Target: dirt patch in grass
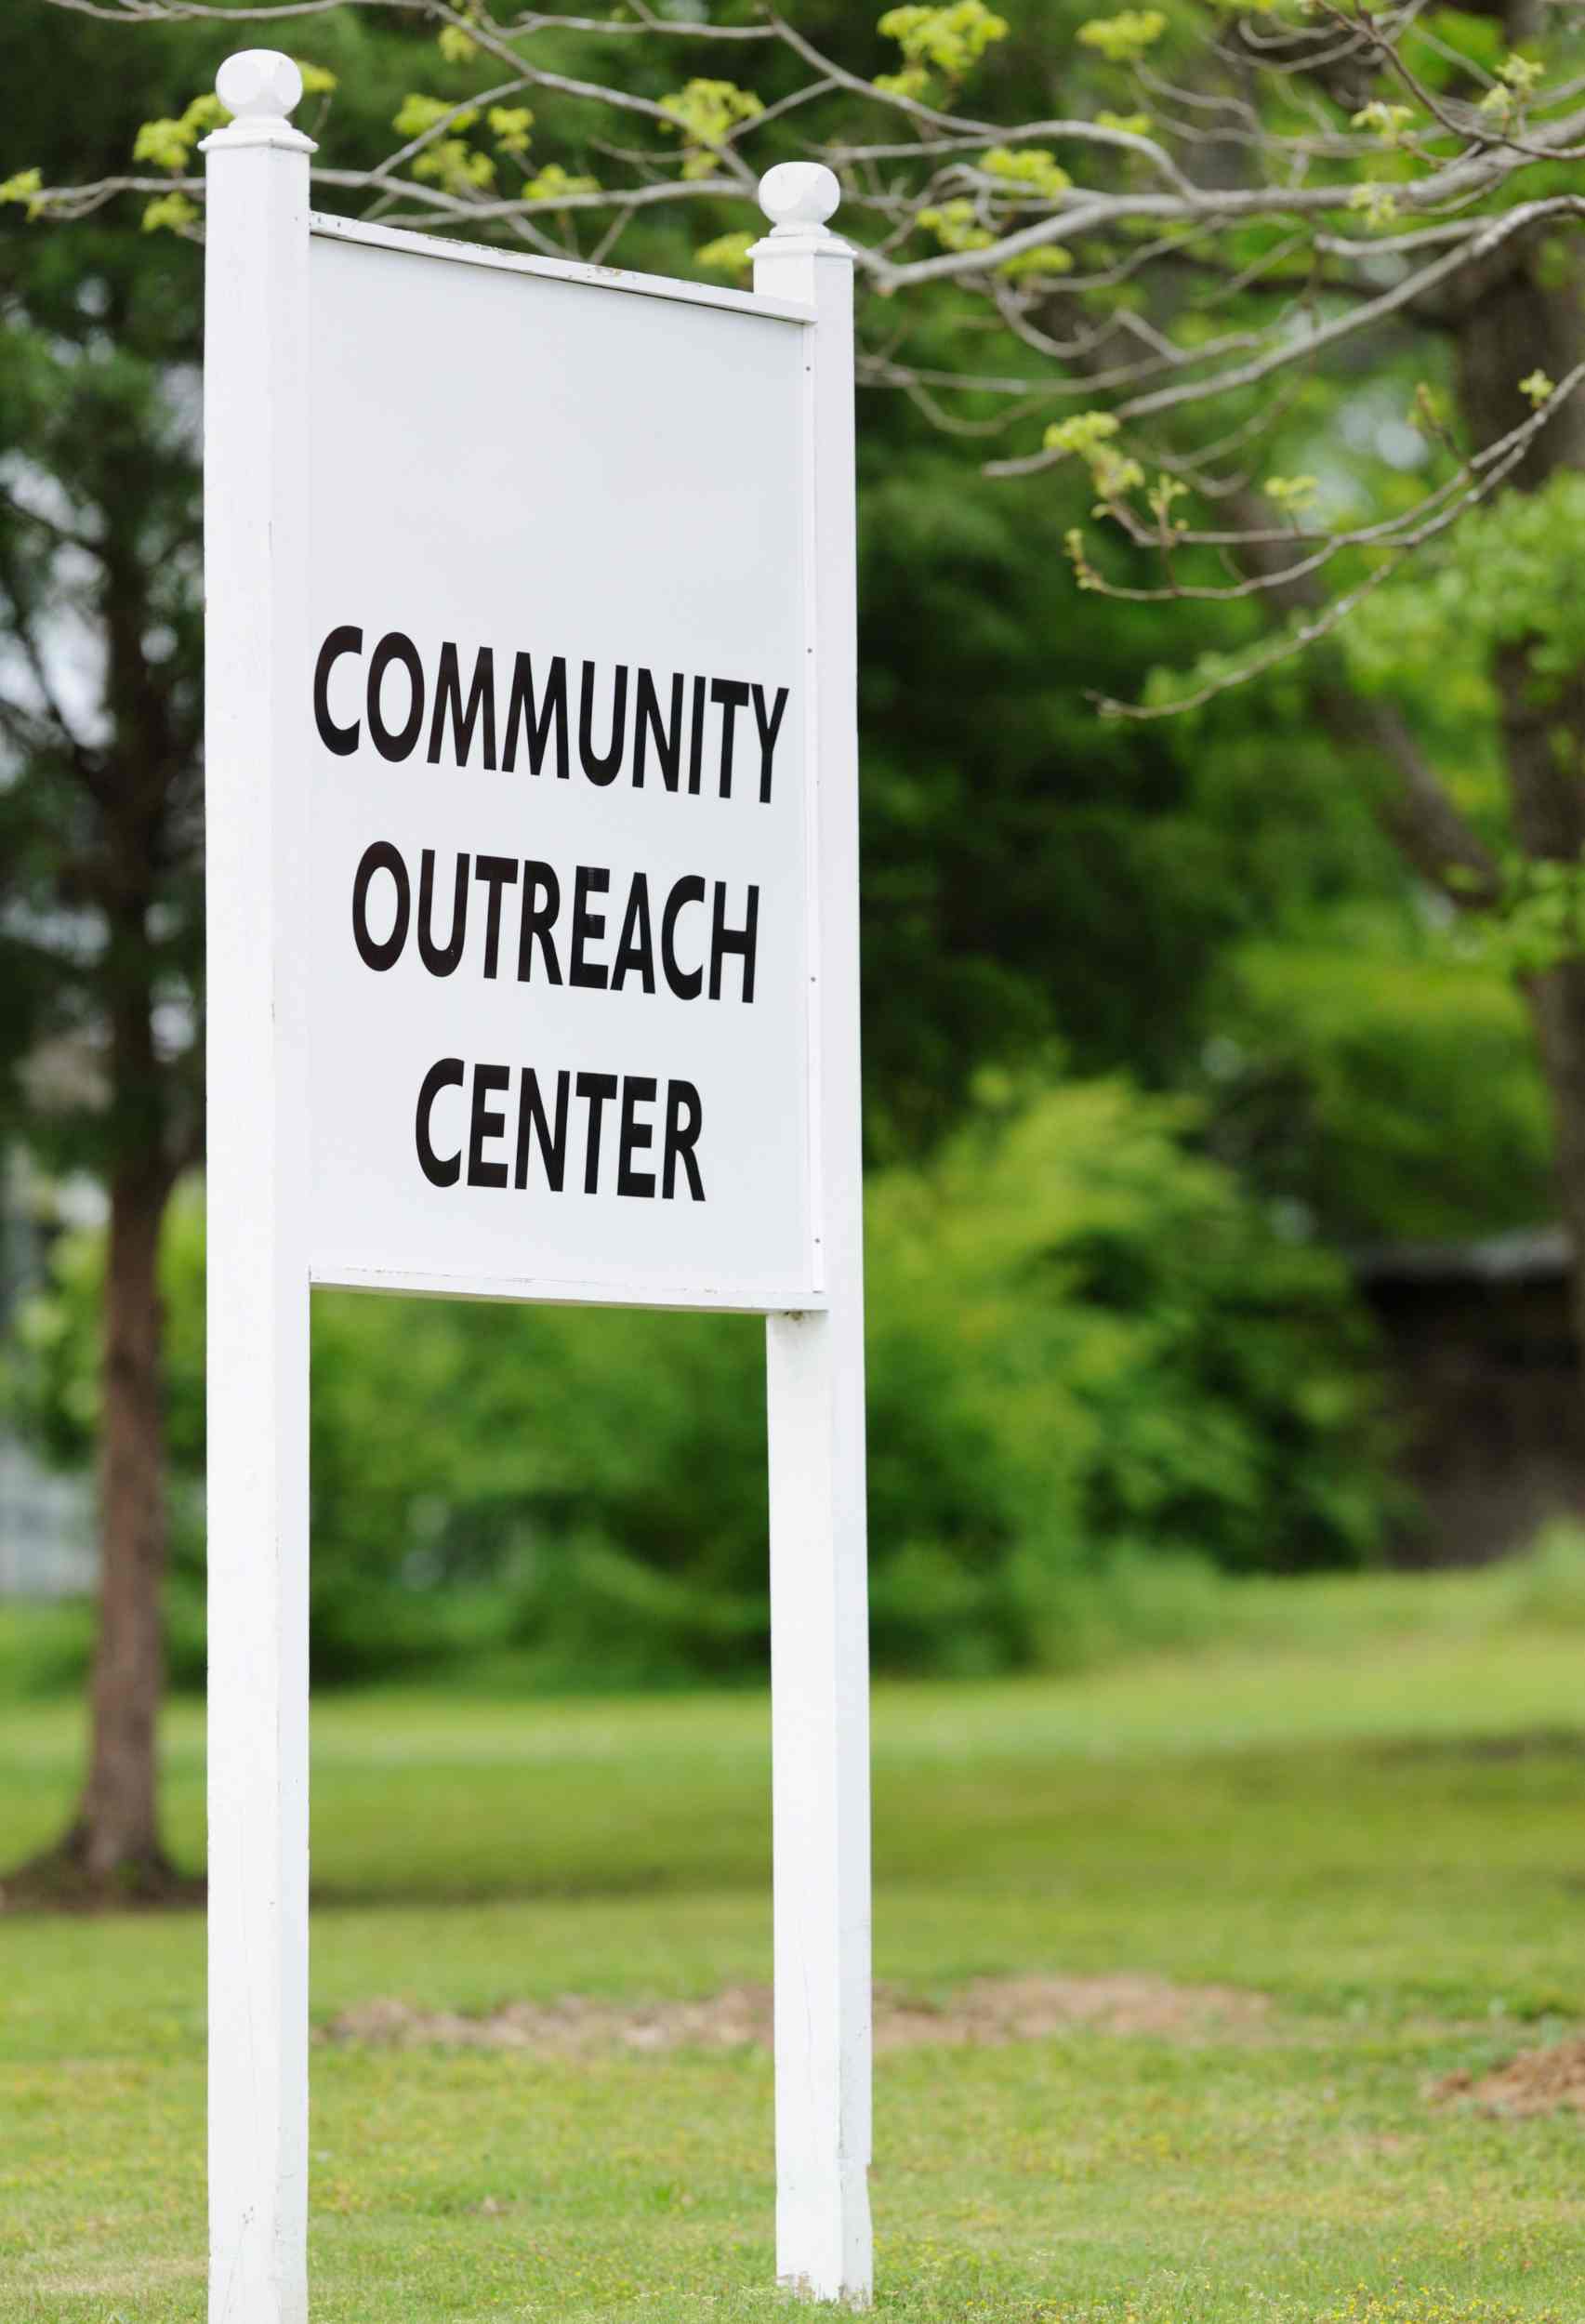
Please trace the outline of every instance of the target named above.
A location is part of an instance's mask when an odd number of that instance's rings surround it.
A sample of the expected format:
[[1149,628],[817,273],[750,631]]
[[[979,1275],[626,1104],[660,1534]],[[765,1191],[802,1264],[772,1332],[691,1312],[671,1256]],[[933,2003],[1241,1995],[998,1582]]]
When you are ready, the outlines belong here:
[[1585,2040],[1584,2036],[1520,2053],[1503,2066],[1481,2076],[1466,2069],[1445,2077],[1433,2086],[1433,2095],[1437,2101],[1464,2100],[1488,2114],[1519,2119],[1571,2109],[1585,2115]]
[[[1269,2014],[1267,1996],[1229,1987],[1182,1986],[1143,1974],[1085,1978],[1034,1975],[976,1980],[939,2002],[880,1984],[875,1991],[875,2043],[882,2052],[922,2045],[991,2046],[1046,2038],[1076,2027],[1187,2042],[1249,2034]],[[684,2048],[726,2049],[772,2046],[773,2007],[770,1987],[739,1985],[707,1999],[621,2005],[572,1995],[548,2002],[510,2001],[483,2015],[424,2010],[396,1999],[374,1999],[341,2013],[320,2035],[332,2042],[400,2047],[431,2046],[501,2049],[554,2056],[616,2051],[657,2053]]]

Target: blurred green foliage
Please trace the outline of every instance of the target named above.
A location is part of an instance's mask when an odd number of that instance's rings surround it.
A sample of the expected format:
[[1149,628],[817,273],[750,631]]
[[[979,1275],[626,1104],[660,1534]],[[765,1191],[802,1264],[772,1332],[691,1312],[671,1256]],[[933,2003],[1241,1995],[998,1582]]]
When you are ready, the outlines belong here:
[[[1193,1055],[1213,971],[1244,907],[1219,830],[1205,826],[1195,763],[1168,733],[1103,726],[1087,690],[1127,691],[1179,614],[1102,605],[1073,592],[1062,537],[1091,495],[1076,476],[1026,492],[981,475],[972,454],[896,392],[865,390],[860,427],[865,1103],[870,1152],[884,1160],[919,1153],[953,1126],[982,1067],[1065,1056],[1080,1068],[1169,1082]],[[109,948],[78,865],[86,813],[59,737],[23,730],[7,698],[28,693],[20,654],[0,665],[0,891],[16,907],[0,927],[0,1120],[46,1162],[102,1169],[109,1154],[149,1143],[156,1117],[195,1115],[202,973],[201,821],[194,808],[201,612],[194,382],[201,355],[200,254],[180,233],[144,231],[141,198],[65,227],[30,220],[25,203],[0,205],[0,279],[8,326],[0,346],[0,436],[34,505],[97,534],[106,494],[122,512],[129,571],[147,570],[162,628],[124,621],[119,693],[170,716],[150,784],[168,787],[149,874],[156,902]],[[186,168],[218,61],[235,42],[223,24],[115,26],[30,7],[0,13],[0,90],[71,84],[73,103],[7,120],[5,154],[55,184],[125,171],[155,123],[173,164]],[[363,10],[306,19],[292,45],[316,86],[300,114],[328,169],[367,162],[417,86],[449,106],[488,79],[482,59],[438,54],[433,40]],[[112,1000],[162,1009],[155,1061],[120,1111],[104,1112],[91,1074],[83,1102],[40,1108],[27,1069],[43,1037],[99,1049]],[[47,527],[0,495],[0,565],[53,620],[106,626]],[[535,45],[542,63],[663,98],[673,68],[656,44],[557,33]],[[623,264],[694,274],[710,205],[687,217],[646,212],[623,237]],[[865,75],[896,61],[895,46],[850,11],[811,5],[800,18],[811,36],[837,40]],[[553,112],[558,167],[599,167],[600,109],[567,98]],[[950,368],[984,359],[951,302],[928,325],[933,355]],[[988,69],[1018,79],[1043,50],[1042,20],[1025,24],[1020,61],[989,58]],[[482,405],[510,399],[511,381],[477,375],[469,387]],[[328,183],[315,190],[324,207],[357,198]],[[553,124],[532,122],[535,161]],[[1048,8],[1046,31],[1077,18]],[[0,630],[15,624],[0,588]]]
[[[1416,1690],[1390,1684],[1394,1659],[1433,1645],[1486,1655],[1489,1665],[1482,1716],[1508,1717],[1502,1684],[1520,1665],[1503,1666],[1504,1643],[1521,1635],[1554,1649],[1554,1685],[1565,1692],[1569,1642],[1585,1630],[1585,1527],[1563,1517],[1547,1524],[1523,1554],[1476,1568],[1340,1570],[1301,1576],[1229,1573],[1197,1556],[1122,1551],[1052,1585],[1054,1669],[1070,1681],[1172,1656],[1175,1680],[1194,1693],[1206,1654],[1247,1656],[1252,1670],[1281,1656],[1349,1657],[1356,1678],[1373,1670],[1379,1702],[1413,1723],[1432,1704],[1422,1667]],[[500,1585],[456,1585],[419,1593],[387,1590],[380,1603],[386,1626],[405,1637],[417,1687],[440,1682],[442,1700],[515,1701],[526,1692],[574,1697],[619,1684],[627,1670],[620,1653],[593,1670],[563,1669],[548,1685],[544,1657],[520,1644],[520,1602]],[[0,1710],[70,1697],[86,1677],[93,1643],[93,1606],[86,1599],[0,1601]],[[1287,1734],[1307,1723],[1330,1731],[1364,1699],[1356,1686],[1341,1706],[1317,1686],[1307,1712],[1291,1704],[1269,1707],[1268,1724]],[[178,1679],[194,1692],[202,1683],[202,1609],[188,1581],[175,1629]],[[1158,1695],[1152,1723],[1156,1741],[1172,1733],[1171,1707]],[[1083,1732],[1083,1713],[1064,1693],[1063,1716],[1074,1733]],[[376,1677],[399,1687],[406,1684],[399,1668],[387,1666]]]
[[[1172,1561],[1137,1630],[1221,1566],[1286,1571],[1365,1562],[1380,1543],[1384,1508],[1368,1353],[1340,1263],[1318,1248],[1286,1239],[1221,1166],[1192,1150],[1192,1109],[1106,1079],[989,1102],[931,1164],[876,1173],[868,1195],[870,1505],[875,1652],[882,1668],[974,1670],[1084,1659],[1087,1623],[1126,1619],[1144,1556]],[[434,1303],[321,1293],[314,1318],[312,1626],[317,1675],[345,1678],[469,1647],[516,1646],[550,1679],[659,1680],[759,1666],[767,1642],[764,1406],[758,1324],[747,1319]],[[96,1413],[99,1239],[77,1235],[58,1246],[51,1289],[24,1314],[18,1391],[60,1459],[88,1458]],[[203,1435],[203,1218],[195,1189],[175,1205],[165,1247],[172,1460],[178,1483],[178,1666],[194,1676]]]
[[1547,1215],[1550,1200],[1550,1120],[1519,996],[1481,959],[1461,958],[1442,932],[1396,931],[1355,914],[1356,944],[1346,920],[1305,942],[1261,940],[1235,955],[1236,992],[1209,1060],[1217,1110],[1216,1149],[1269,1190],[1291,1199],[1330,1236],[1355,1243],[1401,1238],[1454,1239],[1527,1225]]
[[[1297,1208],[1294,1221],[1342,1247],[1408,1238],[1474,1238],[1545,1220],[1553,1210],[1552,1115],[1516,972],[1525,966],[1524,945],[1543,943],[1569,899],[1552,896],[1537,865],[1515,874],[1511,911],[1466,918],[1409,879],[1382,827],[1384,772],[1366,755],[1337,748],[1307,722],[1304,674],[1293,664],[1176,723],[1174,744],[1193,772],[1193,816],[1201,850],[1234,903],[1193,1016],[1199,1046],[1171,1078],[1196,1090],[1208,1108],[1208,1144],[1248,1184]],[[1494,842],[1502,835],[1492,688],[1458,652],[1449,623],[1400,701]]]
[[[1130,696],[1150,666],[1257,634],[1251,610],[1109,603],[1074,589],[1063,539],[1094,495],[1072,468],[1018,485],[992,479],[912,401],[867,388],[861,396],[863,844],[875,1644],[883,1666],[969,1670],[1081,1660],[1107,1637],[1192,1633],[1215,1598],[1217,1569],[1286,1571],[1369,1557],[1387,1514],[1368,1341],[1340,1265],[1309,1240],[1478,1234],[1547,1213],[1549,1128],[1509,948],[1477,956],[1429,914],[1377,821],[1381,769],[1316,733],[1308,676],[1291,665],[1168,728],[1098,720],[1091,695]],[[460,1653],[527,1657],[545,1676],[659,1679],[753,1665],[764,1652],[764,1442],[759,1327],[735,1319],[429,1306],[321,1296],[315,1310],[313,1626],[322,1679]],[[111,209],[67,233],[32,225],[17,204],[0,213],[0,264],[10,300],[0,397],[33,462],[71,486],[67,452],[99,451],[112,398],[112,481],[192,526],[196,253]],[[1483,518],[1369,602],[1350,652],[1354,680],[1401,703],[1494,844],[1503,832],[1494,693],[1469,639],[1540,623],[1566,661],[1577,640],[1565,574],[1573,486]],[[16,11],[0,22],[0,81],[16,91],[73,73],[75,110],[13,126],[14,158],[61,180],[129,162],[139,121],[182,116],[233,39],[223,26],[152,28],[133,40],[88,20]],[[301,53],[338,85],[304,112],[330,167],[363,160],[418,86],[448,104],[479,90],[485,66],[364,11],[303,21]],[[165,1236],[178,1675],[201,1668],[202,1235],[191,1192]],[[83,927],[50,908],[62,836],[48,763],[30,759],[6,798],[42,837],[26,859],[29,937],[0,996],[0,1055],[20,1068],[43,1031],[94,1032],[58,957]],[[63,1241],[18,1373],[29,1424],[58,1459],[86,1461],[97,1410],[98,1244]],[[1413,387],[1397,357],[1380,377],[1304,387],[1273,453],[1290,482],[1316,471],[1335,495],[1344,441],[1384,490],[1396,471],[1370,443]],[[1076,33],[1086,8],[1042,3],[982,59],[982,82],[1010,88],[1124,78]],[[143,924],[189,1031],[199,1023],[200,899],[192,817],[167,863],[171,910]],[[533,167],[599,168],[599,111],[569,99],[551,121],[489,123],[496,140],[530,139]],[[569,73],[619,68],[636,91],[667,94],[657,45],[556,34],[541,59]],[[625,265],[696,272],[709,209],[683,218],[656,209],[623,239]],[[962,373],[997,354],[950,296],[915,319],[914,355]],[[897,64],[896,46],[831,0],[809,0],[799,22],[867,74]],[[17,1077],[8,1127],[55,1159],[96,1157],[97,1115],[45,1124]],[[195,562],[167,570],[190,710],[199,631]],[[1516,904],[1514,926],[1539,942],[1573,896]],[[119,351],[101,346],[100,295],[112,297]],[[511,381],[478,377],[471,395],[509,398]],[[988,1103],[1031,1076],[1045,1095]]]
[[[1092,695],[1129,695],[1152,663],[1182,663],[1203,642],[1253,639],[1254,610],[1105,603],[1073,588],[1063,542],[1093,496],[1086,478],[1066,469],[1024,484],[984,478],[967,445],[895,390],[861,391],[866,1126],[877,1159],[915,1155],[953,1127],[983,1066],[1061,1058],[1087,1074],[1120,1069],[1154,1086],[1198,1082],[1203,1043],[1237,1028],[1226,966],[1247,939],[1286,940],[1320,892],[1404,902],[1406,878],[1368,811],[1377,771],[1315,738],[1305,679],[1292,668],[1225,700],[1213,719],[1166,730],[1099,721]],[[172,410],[145,363],[130,419],[183,472],[117,456],[125,490],[192,495],[196,479],[180,417],[198,346],[197,253],[178,234],[143,232],[138,203],[63,230],[30,223],[22,203],[0,210],[0,259],[13,303],[7,346],[62,345],[61,318],[92,339],[102,284],[144,336],[167,351]],[[126,167],[150,120],[184,121],[234,36],[221,23],[125,29],[26,8],[0,22],[0,83],[14,92],[71,77],[73,105],[10,123],[10,160],[56,182]],[[1389,639],[1389,661],[1416,678],[1439,763],[1486,761],[1476,779],[1498,798],[1493,706],[1462,600],[1486,572],[1501,582],[1479,602],[1519,603],[1504,577],[1517,559],[1526,606],[1540,601],[1565,629],[1567,591],[1552,586],[1569,510],[1560,503],[1529,519],[1506,564],[1454,535],[1440,596],[1406,580],[1374,600],[1369,621],[1432,624],[1418,654]],[[494,70],[465,38],[442,42],[368,11],[337,11],[301,22],[292,43],[310,78],[303,116],[329,168],[365,163],[418,89],[432,107],[478,97]],[[1349,388],[1312,381],[1284,423],[1272,460],[1295,475],[1322,468],[1328,493],[1357,470],[1377,492],[1420,487],[1373,446],[1407,403],[1416,374],[1407,353]],[[978,99],[990,106],[1122,102],[1129,79],[1081,36],[1089,0],[1031,0],[975,62]],[[672,92],[677,59],[660,44],[583,32],[537,35],[543,65],[660,100]],[[486,109],[479,129],[524,166],[600,171],[601,108],[565,95],[511,131]],[[949,293],[912,315],[912,354],[955,374],[1006,366],[972,303]],[[623,236],[624,264],[692,273],[711,225],[742,226],[733,205],[702,199],[698,212],[646,212]],[[58,439],[99,441],[94,412],[125,363],[53,382],[46,411],[27,419],[28,456],[49,467]],[[802,0],[799,26],[865,80],[898,64],[898,41],[834,0]],[[0,1014],[0,1050],[23,1059],[47,997],[67,995],[74,971],[56,942],[31,982],[18,959]],[[179,910],[158,938],[191,995],[199,972],[196,881],[183,854]],[[181,635],[196,643],[194,574],[171,567],[171,588],[185,581]],[[70,928],[41,890],[30,928]],[[510,382],[472,379],[482,402],[510,395]],[[32,1142],[47,1127],[24,1104],[16,1125]],[[315,196],[329,206],[356,198],[328,184]],[[71,1127],[88,1139],[97,1117],[79,1107]],[[1365,631],[1355,677],[1372,683]],[[1464,1175],[1492,1181],[1484,1150]],[[15,799],[39,790],[34,768]]]

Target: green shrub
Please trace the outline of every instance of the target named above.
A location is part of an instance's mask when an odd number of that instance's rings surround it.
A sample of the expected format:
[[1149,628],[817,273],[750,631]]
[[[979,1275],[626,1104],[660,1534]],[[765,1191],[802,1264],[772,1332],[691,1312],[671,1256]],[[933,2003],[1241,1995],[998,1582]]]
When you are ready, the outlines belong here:
[[[1220,1167],[1192,1151],[1193,1116],[1117,1082],[1090,1082],[986,1113],[928,1169],[879,1173],[867,1190],[868,1400],[873,1643],[880,1668],[974,1671],[1087,1660],[1119,1637],[1183,1644],[1211,1622],[1212,1569],[1283,1572],[1363,1563],[1377,1548],[1383,1511],[1368,1350],[1341,1267],[1323,1251],[1285,1239]],[[664,1681],[759,1667],[767,1635],[765,1419],[760,1327],[754,1319],[398,1301],[316,1294],[313,1334],[311,1621],[315,1674],[323,1682],[509,1651],[543,1680]],[[201,1206],[192,1191],[174,1207],[164,1261],[170,1329],[170,1438],[178,1517],[173,1668],[191,1678],[198,1669],[203,1396]],[[26,1317],[29,1393],[39,1430],[61,1457],[86,1458],[93,1430],[98,1246],[81,1237],[60,1252],[53,1293]]]
[[1483,959],[1460,957],[1445,932],[1408,937],[1389,917],[1354,913],[1309,941],[1248,944],[1235,956],[1219,1098],[1218,1142],[1268,1188],[1301,1200],[1330,1233],[1345,1239],[1458,1238],[1532,1224],[1553,1210],[1549,1110],[1522,998],[1510,978]]

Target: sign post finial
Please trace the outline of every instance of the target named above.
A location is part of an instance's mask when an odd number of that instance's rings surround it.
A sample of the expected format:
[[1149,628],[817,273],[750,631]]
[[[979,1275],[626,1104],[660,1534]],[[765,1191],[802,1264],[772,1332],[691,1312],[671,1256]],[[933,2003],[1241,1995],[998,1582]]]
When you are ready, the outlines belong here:
[[849,246],[826,226],[840,201],[841,188],[836,174],[824,164],[789,162],[776,165],[760,178],[758,189],[759,205],[771,223],[770,234],[753,246],[750,255],[785,257],[802,254],[850,255]]
[[273,145],[311,152],[314,142],[291,125],[290,116],[303,96],[304,86],[300,70],[291,57],[275,50],[258,48],[232,53],[218,68],[215,91],[233,119],[204,142],[204,149],[244,145]]
[[792,162],[776,165],[760,178],[758,190],[759,205],[771,222],[773,233],[778,237],[822,236],[840,200],[840,185],[834,172],[823,164]]

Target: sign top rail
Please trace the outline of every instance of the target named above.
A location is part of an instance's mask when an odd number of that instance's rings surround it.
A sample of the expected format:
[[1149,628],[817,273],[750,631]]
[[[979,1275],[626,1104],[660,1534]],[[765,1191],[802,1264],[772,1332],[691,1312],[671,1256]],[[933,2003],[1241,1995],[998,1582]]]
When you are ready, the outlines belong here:
[[748,292],[592,264],[509,252],[441,235],[347,219],[333,214],[310,212],[310,233],[320,238],[434,259],[443,259],[607,290],[734,311],[796,325],[812,325],[817,318],[812,306]]

